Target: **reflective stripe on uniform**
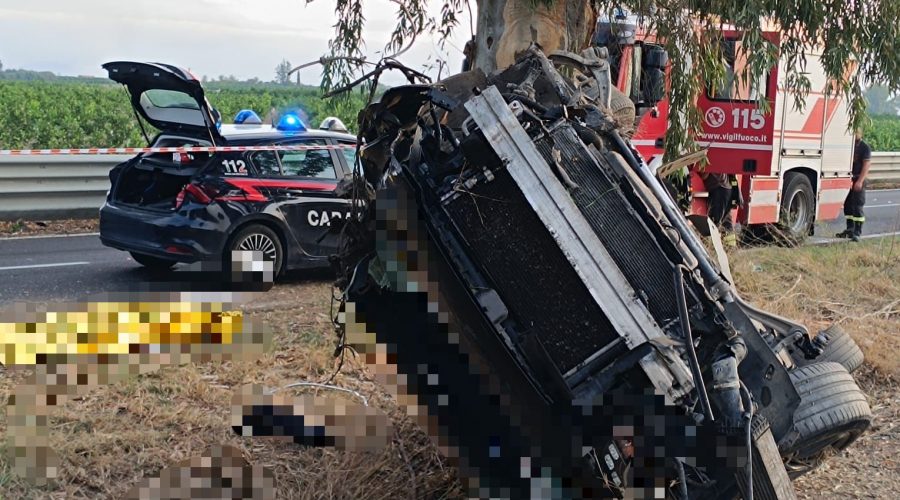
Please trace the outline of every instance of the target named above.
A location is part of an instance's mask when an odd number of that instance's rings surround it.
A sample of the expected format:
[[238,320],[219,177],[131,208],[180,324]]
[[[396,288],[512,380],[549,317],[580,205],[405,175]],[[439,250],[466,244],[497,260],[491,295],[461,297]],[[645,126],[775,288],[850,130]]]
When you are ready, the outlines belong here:
[[860,217],[849,215],[845,215],[846,219],[850,221],[857,222],[865,222],[865,217]]

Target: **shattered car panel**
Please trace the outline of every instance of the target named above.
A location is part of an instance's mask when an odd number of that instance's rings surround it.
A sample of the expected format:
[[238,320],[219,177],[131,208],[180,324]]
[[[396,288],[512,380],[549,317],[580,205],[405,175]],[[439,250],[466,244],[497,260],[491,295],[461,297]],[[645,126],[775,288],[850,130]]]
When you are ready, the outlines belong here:
[[[473,497],[607,498],[625,496],[679,498],[793,498],[793,490],[784,465],[802,446],[794,418],[802,399],[792,378],[798,359],[810,364],[824,351],[800,325],[755,309],[742,301],[664,188],[619,132],[621,121],[609,113],[605,83],[596,52],[588,65],[584,57],[557,53],[551,59],[532,47],[511,67],[490,77],[474,70],[435,84],[392,88],[360,114],[362,148],[354,178],[343,191],[357,211],[345,227],[341,253],[334,258],[344,299],[342,344],[358,351],[455,464]],[[831,442],[805,440],[804,456],[829,448]],[[565,74],[555,68],[557,62],[570,68]]]

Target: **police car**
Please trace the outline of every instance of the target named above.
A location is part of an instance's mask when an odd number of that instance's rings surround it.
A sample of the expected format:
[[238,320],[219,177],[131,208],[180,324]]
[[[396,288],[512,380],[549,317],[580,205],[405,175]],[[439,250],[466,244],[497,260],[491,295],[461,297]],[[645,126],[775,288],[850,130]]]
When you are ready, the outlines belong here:
[[[197,78],[188,71],[165,64],[130,62],[111,62],[104,65],[111,79],[125,86],[135,111],[159,132],[151,142],[152,147],[239,147],[232,151],[168,152],[146,152],[114,167],[110,173],[111,186],[100,212],[100,238],[104,245],[129,252],[135,261],[148,268],[167,269],[180,262],[213,261],[228,262],[233,251],[252,251],[274,264],[275,275],[285,270],[328,266],[328,256],[335,252],[339,237],[332,225],[348,216],[349,201],[336,198],[334,191],[339,180],[349,174],[355,161],[355,139],[338,119],[327,119],[319,129],[308,129],[298,114],[284,114],[276,124],[264,124],[252,110],[241,111],[233,124],[222,125],[219,113],[210,105]],[[296,149],[259,150],[258,146],[288,146]],[[307,150],[296,146],[331,147]]]

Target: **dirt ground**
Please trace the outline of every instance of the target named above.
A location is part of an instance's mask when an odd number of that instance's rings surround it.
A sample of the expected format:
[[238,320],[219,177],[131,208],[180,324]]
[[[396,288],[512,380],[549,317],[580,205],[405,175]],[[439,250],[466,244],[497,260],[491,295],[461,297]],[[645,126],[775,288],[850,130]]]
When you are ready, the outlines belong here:
[[69,219],[67,220],[29,221],[0,221],[0,238],[7,237],[72,234],[90,233],[97,232],[99,227],[99,219]]
[[[356,453],[312,449],[256,438],[242,438],[233,434],[229,423],[231,394],[243,384],[258,383],[277,388],[296,381],[321,381],[328,378],[335,366],[332,354],[334,334],[329,320],[330,286],[326,281],[293,277],[247,304],[245,312],[262,318],[275,332],[275,350],[255,362],[176,366],[93,391],[88,396],[65,403],[51,418],[51,442],[63,462],[58,484],[38,489],[11,475],[5,452],[0,460],[0,498],[120,498],[133,484],[175,462],[198,455],[213,445],[228,444],[239,448],[250,462],[274,470],[279,498],[462,498],[456,472],[438,452],[421,429],[400,413],[394,401],[375,384],[362,366],[350,358],[332,383],[364,393],[376,406],[391,415],[398,429],[390,446],[382,452]],[[859,341],[869,360],[857,379],[869,396],[876,419],[872,430],[847,450],[796,483],[800,498],[895,498],[900,490],[900,366],[900,241],[882,240],[850,245],[796,249],[768,248],[737,251],[732,257],[736,279],[747,299],[772,311],[801,320],[815,331],[837,320]],[[0,367],[0,402],[23,377],[23,372],[9,372]],[[0,413],[0,436],[6,434],[6,416]]]

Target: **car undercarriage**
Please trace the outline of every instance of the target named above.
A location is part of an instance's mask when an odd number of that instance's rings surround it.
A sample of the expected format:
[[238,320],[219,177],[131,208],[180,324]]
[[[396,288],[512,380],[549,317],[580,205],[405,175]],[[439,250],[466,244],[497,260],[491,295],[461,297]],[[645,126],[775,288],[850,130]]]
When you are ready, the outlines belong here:
[[615,97],[603,51],[546,54],[532,46],[510,68],[489,76],[475,70],[436,83],[392,88],[360,114],[361,149],[354,175],[337,188],[354,208],[342,231],[340,254],[333,257],[343,295],[341,347],[358,351],[457,467],[471,497],[489,498],[794,498],[791,479],[820,463],[830,450],[847,447],[868,427],[872,415],[850,372],[859,365],[852,341],[836,327],[811,337],[803,326],[757,309],[741,299],[718,252],[710,251],[662,184],[620,132],[633,124],[609,111]]

